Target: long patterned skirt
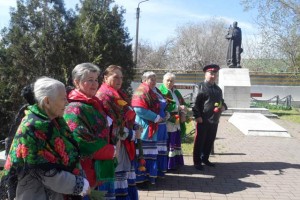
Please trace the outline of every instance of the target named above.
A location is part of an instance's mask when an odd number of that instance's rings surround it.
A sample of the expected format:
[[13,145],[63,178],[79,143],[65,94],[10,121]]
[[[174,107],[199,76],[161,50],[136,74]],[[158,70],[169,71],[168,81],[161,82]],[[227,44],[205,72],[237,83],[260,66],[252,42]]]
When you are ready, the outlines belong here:
[[125,146],[121,143],[117,158],[118,160],[118,165],[116,168],[115,177],[115,181],[105,182],[104,183],[104,184],[100,186],[100,190],[104,191],[108,191],[107,192],[105,196],[105,200],[114,200],[112,199],[121,200],[130,200],[130,198],[128,194],[128,181],[127,183],[128,175],[129,170],[130,171],[131,167],[131,163],[128,156]]
[[181,147],[181,140],[180,131],[178,128],[176,131],[172,132],[168,132],[168,151],[169,149],[168,158],[168,169],[178,169],[179,167],[184,165],[183,155]]
[[107,181],[105,182],[100,186],[97,188],[101,191],[106,191],[106,193],[104,199],[107,200],[115,200],[116,198],[115,199],[115,194],[114,181]]
[[168,136],[166,123],[160,123],[158,128],[157,139],[157,147],[158,151],[157,160],[158,177],[164,177],[166,172],[167,172],[168,166],[168,155],[167,146]]
[[[155,184],[155,181],[157,177],[157,153],[158,155],[157,146],[157,142],[155,141],[146,141],[142,140],[142,146],[145,162],[146,160],[146,171],[139,171],[138,168],[138,162],[136,162],[136,183],[141,183],[149,181],[152,183],[150,184]],[[139,152],[137,150],[137,157]]]
[[132,163],[130,172],[128,172],[128,180],[127,178],[128,184],[128,194],[130,198],[130,200],[138,200],[138,191],[136,185],[136,178],[135,167],[135,163],[136,161],[135,160],[130,163]]
[[124,171],[120,171],[115,173],[116,177],[115,176],[115,181],[114,185],[115,189],[116,200],[130,200],[130,197],[128,195],[128,184],[127,180],[128,176],[127,177],[128,172]]

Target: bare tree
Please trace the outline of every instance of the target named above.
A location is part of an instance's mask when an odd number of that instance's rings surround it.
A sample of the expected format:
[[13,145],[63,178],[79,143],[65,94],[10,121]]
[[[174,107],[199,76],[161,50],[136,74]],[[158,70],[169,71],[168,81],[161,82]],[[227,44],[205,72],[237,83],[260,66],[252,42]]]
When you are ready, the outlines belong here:
[[166,69],[169,64],[169,55],[168,57],[169,48],[171,47],[172,41],[170,38],[169,40],[167,40],[161,45],[157,47],[153,47],[150,43],[146,41],[142,41],[139,45],[138,65],[137,67],[140,68],[155,69]]
[[256,21],[260,28],[261,32],[263,36],[262,45],[262,50],[266,52],[271,52],[273,59],[276,54],[276,59],[280,59],[286,62],[286,65],[290,66],[289,72],[290,71],[297,73],[299,72],[299,63],[296,61],[299,60],[300,46],[300,4],[299,0],[241,0],[241,2],[244,6],[246,10],[252,9],[254,8],[258,9],[258,16]]
[[244,37],[243,44],[244,49],[246,49],[247,53],[245,57],[243,57],[242,62],[242,64],[243,68],[247,68],[251,71],[262,72],[275,73],[282,72],[286,72],[288,67],[285,61],[286,60],[282,58],[282,53],[278,51],[278,49],[272,47],[272,45],[268,44],[269,38],[267,37],[262,37],[258,34],[255,34],[251,35],[246,35],[247,38]]
[[[216,63],[222,66],[226,64],[226,55],[228,46],[228,42],[225,38],[228,28],[228,23],[219,19],[212,18],[205,21],[201,21],[197,23],[189,23],[183,26],[177,28],[175,37],[167,40],[161,45],[157,47],[153,47],[148,41],[142,41],[139,45],[138,68],[176,70],[182,71],[191,70],[199,70],[204,65],[212,63]],[[260,37],[253,36],[252,38],[248,38],[244,41],[243,46],[247,51],[248,59],[253,60],[249,63],[257,62],[256,58],[263,57],[263,51],[257,51],[258,47],[256,46],[261,44]],[[242,66],[248,68],[248,62],[244,63],[242,58]],[[262,66],[258,63],[250,66],[260,67]]]
[[196,70],[205,65],[211,63],[217,63],[221,65],[225,64],[227,44],[226,40],[224,39],[226,23],[223,20],[212,19],[197,23],[191,23],[181,27],[177,27],[177,35],[175,39],[172,47],[170,50],[170,65],[178,69],[183,70]]

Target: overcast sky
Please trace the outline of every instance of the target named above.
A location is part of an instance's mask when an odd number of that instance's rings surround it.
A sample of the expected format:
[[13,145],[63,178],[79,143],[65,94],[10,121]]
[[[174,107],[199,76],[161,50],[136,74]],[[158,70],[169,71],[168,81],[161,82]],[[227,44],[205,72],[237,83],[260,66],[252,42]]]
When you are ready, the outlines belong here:
[[[147,41],[155,45],[158,45],[174,35],[175,31],[177,27],[190,22],[194,23],[203,20],[214,18],[221,18],[228,22],[228,26],[237,21],[239,26],[243,32],[243,41],[257,32],[257,30],[253,23],[256,13],[255,11],[245,12],[239,0],[213,0],[209,1],[199,0],[150,0],[140,4],[139,39]],[[136,34],[136,9],[140,0],[115,0],[115,3],[123,7],[126,11],[125,18],[126,22],[125,25],[128,29],[132,38],[135,38]],[[10,17],[9,12],[9,7],[15,7],[17,1],[13,0],[0,0],[0,29],[8,25]],[[65,0],[66,8],[74,8],[75,4],[79,2],[79,0]],[[224,31],[224,35],[228,32]]]

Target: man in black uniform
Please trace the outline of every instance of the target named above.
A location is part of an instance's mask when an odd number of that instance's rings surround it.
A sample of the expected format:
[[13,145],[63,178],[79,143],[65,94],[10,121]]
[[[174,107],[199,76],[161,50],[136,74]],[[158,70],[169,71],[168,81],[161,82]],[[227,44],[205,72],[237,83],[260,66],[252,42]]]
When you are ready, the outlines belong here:
[[222,92],[221,88],[215,84],[220,67],[215,64],[204,66],[203,70],[205,73],[205,80],[197,85],[194,95],[195,98],[194,103],[192,110],[197,124],[195,140],[194,139],[193,159],[195,168],[199,170],[203,170],[202,162],[206,165],[214,167],[216,165],[209,161],[209,157],[216,135],[219,121],[222,111],[226,110],[227,107],[222,96]]

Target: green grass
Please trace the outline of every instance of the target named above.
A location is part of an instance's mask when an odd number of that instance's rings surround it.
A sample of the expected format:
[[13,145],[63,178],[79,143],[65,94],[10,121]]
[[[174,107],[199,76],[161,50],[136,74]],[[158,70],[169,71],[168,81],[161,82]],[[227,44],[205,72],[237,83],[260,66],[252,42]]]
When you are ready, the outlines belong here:
[[186,138],[185,136],[182,140],[182,150],[185,156],[186,155],[192,155],[193,149],[194,136],[195,132],[194,133],[195,127],[194,121],[190,121],[189,123],[186,123],[187,130],[186,133]]
[[281,110],[273,109],[275,110],[270,109],[269,111],[274,114],[278,115],[279,118],[283,120],[292,121],[290,122],[300,123],[300,113],[299,108],[293,108],[290,110]]

